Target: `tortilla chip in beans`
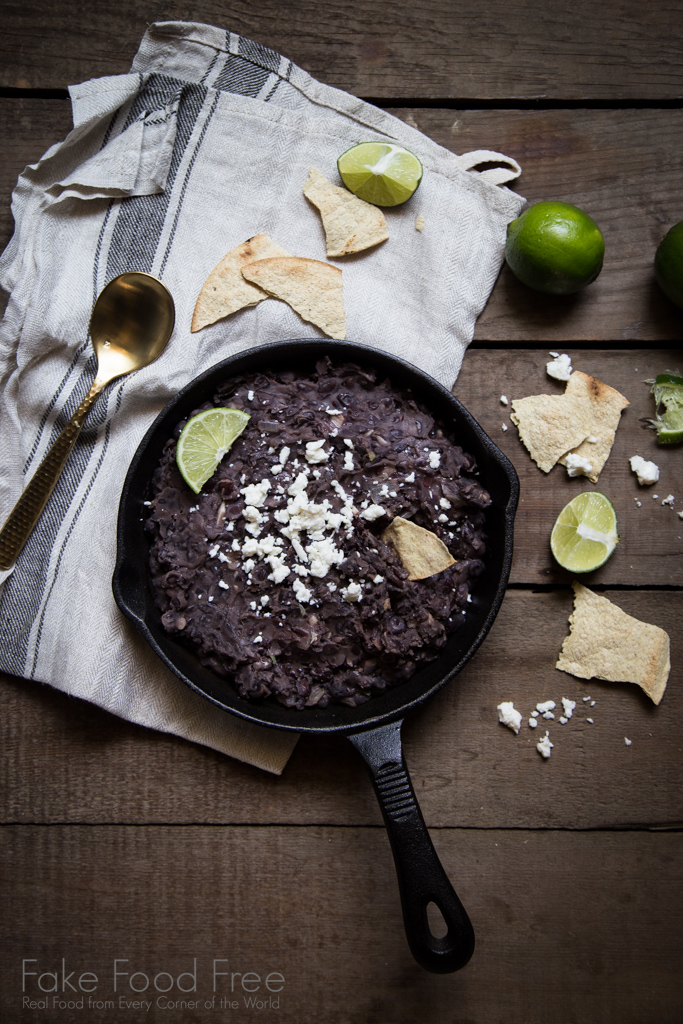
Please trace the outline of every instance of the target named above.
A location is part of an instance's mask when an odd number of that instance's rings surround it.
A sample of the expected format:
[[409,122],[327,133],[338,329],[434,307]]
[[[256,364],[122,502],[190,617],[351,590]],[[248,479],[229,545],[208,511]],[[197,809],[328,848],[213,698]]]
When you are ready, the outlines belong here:
[[450,567],[456,562],[443,542],[432,532],[423,528],[397,515],[381,535],[382,541],[394,547],[411,580],[423,579],[434,575]]

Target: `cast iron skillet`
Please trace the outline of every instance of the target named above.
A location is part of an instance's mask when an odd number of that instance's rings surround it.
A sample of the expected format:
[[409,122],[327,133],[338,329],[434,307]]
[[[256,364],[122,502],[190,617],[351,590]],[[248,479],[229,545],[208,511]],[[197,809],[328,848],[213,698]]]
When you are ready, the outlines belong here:
[[[512,556],[513,522],[520,488],[514,468],[463,406],[440,384],[412,365],[371,348],[346,342],[294,340],[259,347],[220,362],[191,382],[164,409],[147,432],[132,461],[123,487],[118,520],[118,555],[112,586],[116,602],[170,669],[191,688],[224,709],[254,723],[299,732],[346,734],[366,762],[384,817],[395,860],[407,939],[414,957],[423,968],[436,973],[455,972],[468,962],[475,946],[472,926],[436,855],[418,806],[402,753],[400,731],[404,717],[457,675],[481,644],[499,610],[508,578]],[[148,543],[143,531],[144,503],[151,495],[151,480],[165,444],[180,421],[213,396],[218,385],[236,375],[274,368],[308,371],[326,354],[336,363],[349,361],[378,370],[378,380],[388,375],[396,389],[411,389],[416,399],[447,426],[457,442],[476,458],[481,480],[494,501],[487,513],[487,548],[485,573],[479,578],[464,624],[452,635],[439,657],[419,670],[413,677],[356,708],[341,705],[297,711],[275,703],[246,702],[229,683],[202,666],[192,652],[164,632],[147,575]],[[447,925],[446,935],[436,938],[429,928],[427,906],[436,903]]]

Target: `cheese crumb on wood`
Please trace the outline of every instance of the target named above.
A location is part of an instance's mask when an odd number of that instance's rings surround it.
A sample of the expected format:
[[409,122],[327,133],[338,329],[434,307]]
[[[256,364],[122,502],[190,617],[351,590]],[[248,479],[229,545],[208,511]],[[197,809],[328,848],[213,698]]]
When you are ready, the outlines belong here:
[[518,734],[521,726],[522,716],[520,712],[514,708],[513,702],[508,701],[504,701],[496,707],[499,714],[499,722]]
[[551,755],[551,750],[555,745],[549,740],[549,732],[546,730],[545,736],[536,744],[536,748],[539,753],[544,759],[548,759]]

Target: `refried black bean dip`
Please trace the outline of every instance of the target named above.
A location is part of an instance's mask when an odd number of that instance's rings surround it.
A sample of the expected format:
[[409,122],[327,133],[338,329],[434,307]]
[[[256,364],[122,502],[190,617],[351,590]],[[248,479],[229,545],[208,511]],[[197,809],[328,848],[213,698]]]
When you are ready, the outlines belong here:
[[[296,709],[340,703],[355,706],[412,675],[421,663],[435,659],[449,636],[463,620],[471,586],[484,567],[484,510],[492,501],[476,478],[476,464],[407,392],[400,392],[371,372],[350,364],[335,366],[325,358],[308,377],[294,372],[259,373],[231,380],[217,391],[213,404],[245,410],[252,419],[198,496],[190,490],[177,469],[174,450],[183,422],[167,445],[155,475],[146,529],[151,539],[150,562],[155,593],[166,632],[185,640],[202,663],[221,676],[233,678],[242,698],[271,698]],[[410,581],[394,549],[379,537],[397,514],[433,532],[446,544],[457,563],[428,579]]]

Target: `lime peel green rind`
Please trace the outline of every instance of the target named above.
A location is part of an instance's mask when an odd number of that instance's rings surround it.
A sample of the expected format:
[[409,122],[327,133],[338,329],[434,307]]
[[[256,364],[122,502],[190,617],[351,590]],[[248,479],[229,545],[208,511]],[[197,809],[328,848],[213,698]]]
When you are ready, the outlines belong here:
[[237,409],[219,407],[205,410],[188,420],[179,437],[176,452],[176,460],[179,471],[190,488],[198,494],[204,485],[213,475],[217,467],[234,442],[244,430],[250,418],[249,414]]
[[551,534],[550,543],[552,553],[559,565],[576,574],[594,571],[606,562],[619,542],[616,514],[612,503],[601,492],[588,491],[578,495],[568,503],[557,518]]
[[515,276],[529,287],[547,294],[564,295],[573,293],[593,282],[602,270],[605,248],[603,235],[594,220],[581,209],[570,204],[558,201],[546,201],[534,204],[508,225],[506,243],[506,260]]

